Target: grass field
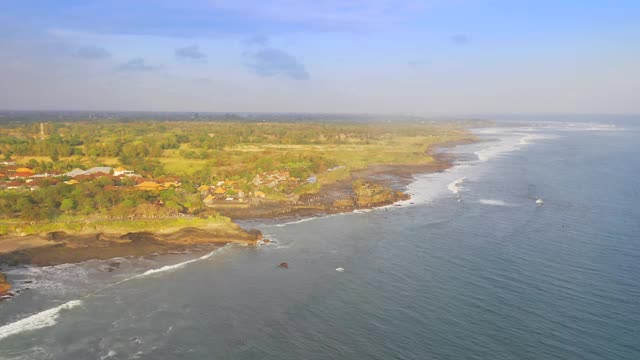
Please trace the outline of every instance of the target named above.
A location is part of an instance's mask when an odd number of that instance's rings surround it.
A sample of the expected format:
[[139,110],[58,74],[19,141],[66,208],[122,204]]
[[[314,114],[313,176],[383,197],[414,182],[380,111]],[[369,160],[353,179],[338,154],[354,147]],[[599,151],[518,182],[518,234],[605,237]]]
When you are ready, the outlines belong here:
[[0,235],[13,234],[42,234],[54,231],[63,231],[76,234],[89,233],[99,233],[103,232],[114,233],[121,233],[150,231],[155,233],[172,232],[186,227],[209,228],[227,228],[231,231],[239,229],[237,225],[231,222],[229,218],[221,216],[215,216],[204,219],[202,218],[174,218],[152,219],[121,220],[105,219],[89,219],[81,217],[61,217],[55,221],[38,223],[30,223],[19,221],[6,221],[0,222]]

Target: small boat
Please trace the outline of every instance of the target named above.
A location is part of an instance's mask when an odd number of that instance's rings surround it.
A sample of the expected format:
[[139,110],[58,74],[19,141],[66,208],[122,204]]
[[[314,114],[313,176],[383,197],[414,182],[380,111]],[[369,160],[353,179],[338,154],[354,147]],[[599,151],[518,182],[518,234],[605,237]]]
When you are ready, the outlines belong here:
[[344,272],[344,268],[340,267],[339,267],[335,269],[337,270],[335,271],[340,272]]
[[536,204],[539,206],[543,204],[545,202],[541,199],[543,198],[539,198],[536,200]]

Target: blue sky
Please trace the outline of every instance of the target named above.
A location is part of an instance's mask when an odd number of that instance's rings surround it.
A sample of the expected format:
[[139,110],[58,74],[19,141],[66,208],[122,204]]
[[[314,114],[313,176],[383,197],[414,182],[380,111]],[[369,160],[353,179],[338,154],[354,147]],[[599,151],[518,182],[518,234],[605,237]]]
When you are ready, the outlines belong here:
[[156,1],[144,0],[61,0],[55,1],[3,0],[0,17],[0,109],[143,110],[168,111],[269,111],[443,114],[518,113],[640,113],[640,1],[419,0],[296,0],[217,0]]

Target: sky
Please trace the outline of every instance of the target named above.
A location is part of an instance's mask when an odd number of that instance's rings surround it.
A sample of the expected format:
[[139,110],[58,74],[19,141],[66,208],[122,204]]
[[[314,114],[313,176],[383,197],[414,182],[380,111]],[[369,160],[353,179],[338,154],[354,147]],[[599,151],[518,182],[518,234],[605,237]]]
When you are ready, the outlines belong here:
[[0,110],[116,110],[222,112],[286,112],[442,114],[523,113],[640,113],[640,1],[634,0],[288,0],[0,0]]

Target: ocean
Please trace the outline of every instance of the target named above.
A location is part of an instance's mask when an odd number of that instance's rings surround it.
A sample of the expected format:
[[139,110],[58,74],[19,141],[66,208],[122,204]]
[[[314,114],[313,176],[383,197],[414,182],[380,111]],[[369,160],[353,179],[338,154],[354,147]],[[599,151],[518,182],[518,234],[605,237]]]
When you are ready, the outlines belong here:
[[[105,262],[91,261],[82,264],[37,268],[11,268],[6,273],[19,289],[30,288],[11,301],[0,304],[0,359],[582,359],[640,359],[640,122],[613,116],[582,121],[521,119],[504,126],[474,130],[486,141],[447,150],[459,156],[455,166],[443,172],[420,175],[406,188],[413,198],[385,208],[284,223],[254,222],[243,224],[260,228],[273,243],[256,248],[229,245],[212,252],[120,260],[122,267],[113,273],[104,273]],[[289,269],[277,267],[287,261]]]

